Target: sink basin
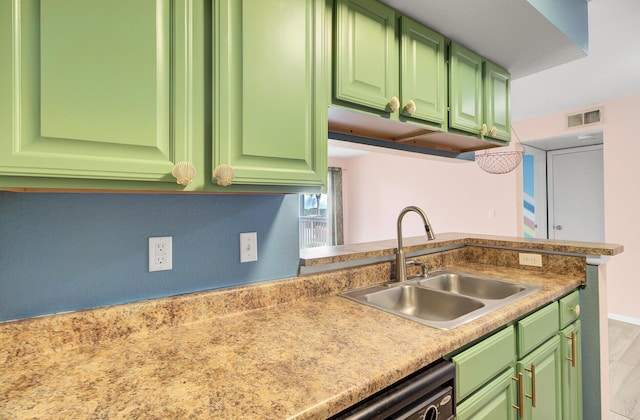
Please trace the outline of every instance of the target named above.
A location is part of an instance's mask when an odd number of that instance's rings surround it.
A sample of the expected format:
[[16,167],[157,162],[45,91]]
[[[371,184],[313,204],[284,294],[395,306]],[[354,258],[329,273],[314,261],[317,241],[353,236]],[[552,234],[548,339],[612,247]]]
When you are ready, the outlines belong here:
[[402,313],[417,318],[436,321],[449,321],[455,319],[485,306],[483,303],[477,300],[458,295],[441,293],[437,291],[419,287],[412,285],[403,285],[365,295],[365,300],[374,305]]
[[432,289],[443,290],[453,293],[485,299],[503,299],[521,292],[525,290],[527,286],[500,280],[461,273],[441,271],[431,273],[425,280],[420,280],[418,284]]
[[429,273],[427,277],[421,277],[404,282],[378,285],[342,292],[341,296],[371,307],[439,329],[452,329],[479,317],[490,313],[504,306],[514,302],[541,289],[542,287],[506,281],[464,273],[440,270]]

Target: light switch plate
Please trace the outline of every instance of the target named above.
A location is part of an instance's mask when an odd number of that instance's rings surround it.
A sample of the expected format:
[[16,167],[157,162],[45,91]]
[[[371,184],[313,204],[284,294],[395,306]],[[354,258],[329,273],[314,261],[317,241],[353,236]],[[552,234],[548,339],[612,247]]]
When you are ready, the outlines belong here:
[[257,261],[258,259],[257,250],[257,232],[248,232],[244,233],[240,233],[240,262],[243,263]]
[[172,239],[171,235],[166,237],[150,237],[148,242],[149,250],[149,272],[172,270]]

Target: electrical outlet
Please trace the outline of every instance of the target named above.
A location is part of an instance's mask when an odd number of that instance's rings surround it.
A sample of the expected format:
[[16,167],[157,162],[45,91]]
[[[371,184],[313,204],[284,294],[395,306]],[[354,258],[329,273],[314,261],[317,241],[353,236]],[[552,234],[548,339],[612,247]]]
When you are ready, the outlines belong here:
[[258,260],[257,251],[257,232],[249,232],[245,233],[240,233],[240,261],[241,263],[257,261]]
[[519,253],[519,264],[529,266],[542,267],[542,258],[541,254],[523,253]]
[[172,270],[172,239],[171,235],[166,237],[150,237],[148,242],[149,250],[149,272],[159,271]]

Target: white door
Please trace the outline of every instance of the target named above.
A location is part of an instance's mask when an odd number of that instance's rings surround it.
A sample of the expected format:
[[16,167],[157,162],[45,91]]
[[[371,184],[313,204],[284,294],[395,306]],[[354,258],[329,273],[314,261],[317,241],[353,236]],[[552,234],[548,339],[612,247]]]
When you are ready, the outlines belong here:
[[604,242],[604,192],[603,169],[603,152],[602,145],[552,151],[547,153],[548,179],[549,238],[554,239],[599,242]]

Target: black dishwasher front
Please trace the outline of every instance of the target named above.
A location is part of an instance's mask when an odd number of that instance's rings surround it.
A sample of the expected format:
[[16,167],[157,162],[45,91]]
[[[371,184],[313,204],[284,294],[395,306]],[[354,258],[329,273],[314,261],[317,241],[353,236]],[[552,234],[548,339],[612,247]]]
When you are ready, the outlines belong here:
[[332,417],[331,420],[356,419],[384,419],[411,420],[415,419],[424,420],[450,420],[454,418],[455,412],[453,389],[454,389],[455,369],[453,364],[447,361],[440,361],[414,373],[338,414]]

